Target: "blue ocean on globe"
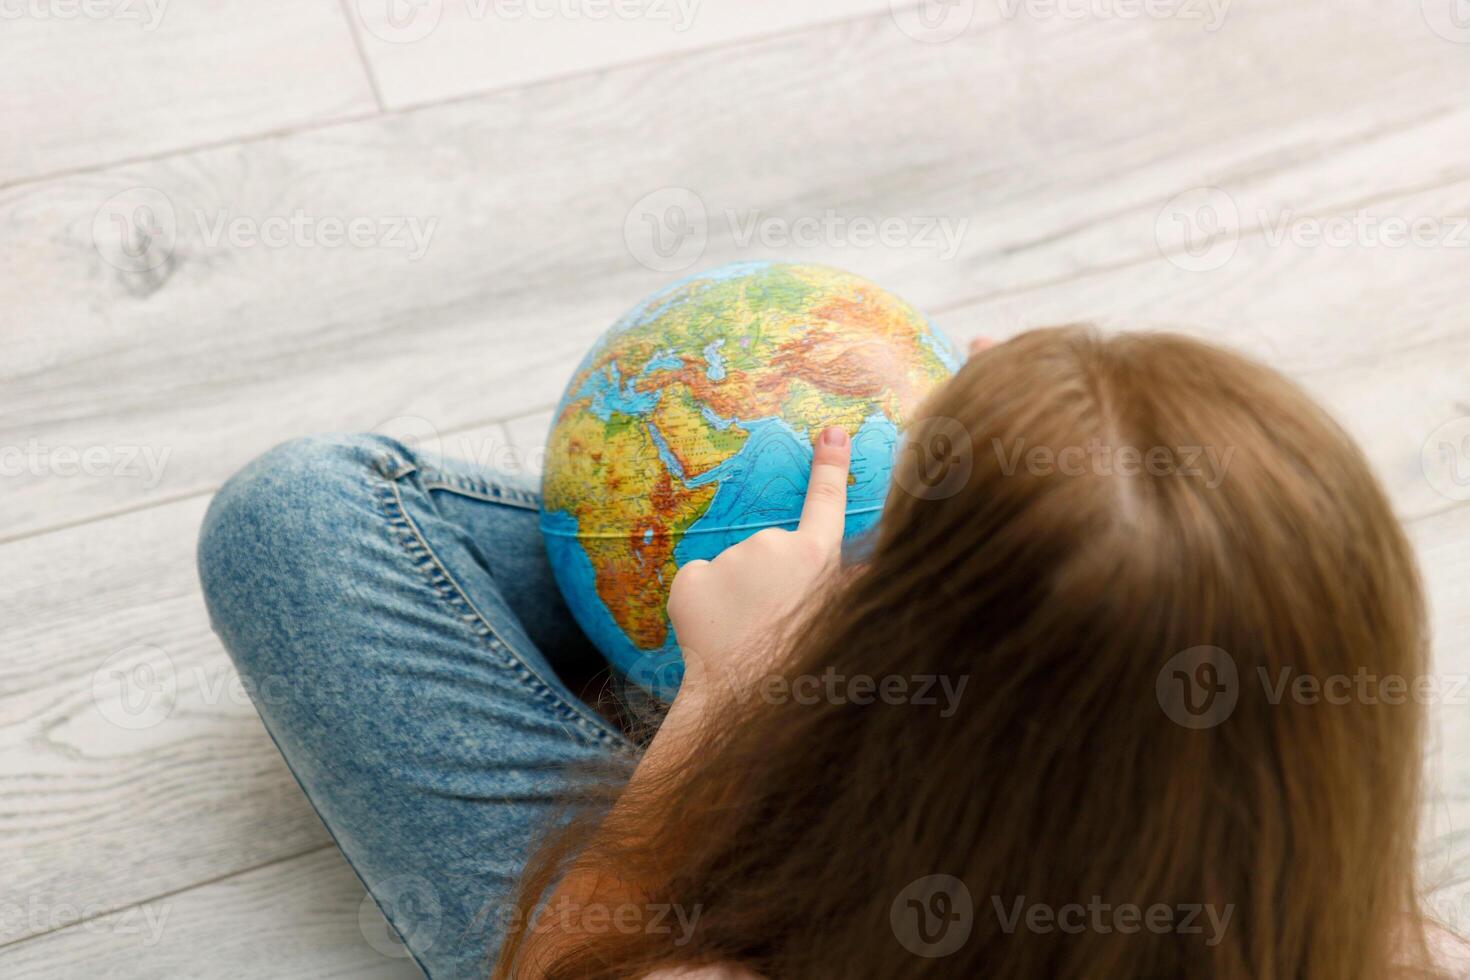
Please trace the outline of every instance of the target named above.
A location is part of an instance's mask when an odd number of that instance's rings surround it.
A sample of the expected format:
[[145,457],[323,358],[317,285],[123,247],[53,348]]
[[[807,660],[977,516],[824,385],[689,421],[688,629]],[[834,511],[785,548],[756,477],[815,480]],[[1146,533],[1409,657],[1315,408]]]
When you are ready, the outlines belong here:
[[853,446],[845,537],[852,541],[877,526],[902,428],[922,398],[960,365],[955,348],[921,313],[866,280],[835,269],[743,262],[691,277],[651,296],[615,325],[582,361],[557,410],[547,448],[542,528],[556,580],[578,624],[622,676],[663,698],[671,698],[683,673],[679,646],[663,607],[676,569],[692,559],[709,559],[763,527],[796,528],[812,463],[814,438],[829,423],[849,428]]

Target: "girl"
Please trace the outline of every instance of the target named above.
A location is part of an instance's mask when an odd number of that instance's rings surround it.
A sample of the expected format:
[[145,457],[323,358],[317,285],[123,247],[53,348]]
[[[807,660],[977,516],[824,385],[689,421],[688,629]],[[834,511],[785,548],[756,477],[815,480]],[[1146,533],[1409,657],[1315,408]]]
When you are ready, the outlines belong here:
[[[929,403],[912,431],[871,554],[858,566],[839,562],[849,444],[839,429],[822,433],[799,529],[763,532],[676,577],[669,610],[687,662],[685,682],[641,758],[562,682],[590,659],[545,571],[531,493],[498,479],[431,468],[399,444],[375,438],[304,441],[276,450],[224,487],[206,521],[199,559],[212,614],[283,753],[353,864],[430,977],[477,976],[490,949],[496,977],[1062,977],[1372,978],[1437,975],[1413,870],[1424,720],[1422,706],[1385,688],[1427,671],[1423,604],[1411,550],[1359,451],[1333,422],[1277,373],[1181,336],[1100,334],[1073,326],[1032,332],[979,353]],[[588,806],[543,842],[549,815],[578,800]]]

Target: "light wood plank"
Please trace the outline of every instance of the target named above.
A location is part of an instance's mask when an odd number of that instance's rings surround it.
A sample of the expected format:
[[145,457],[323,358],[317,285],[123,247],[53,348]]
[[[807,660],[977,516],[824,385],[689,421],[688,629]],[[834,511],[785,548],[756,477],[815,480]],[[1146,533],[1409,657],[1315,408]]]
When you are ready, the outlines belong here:
[[1468,181],[1421,194],[1372,202],[1363,211],[1370,220],[1432,218],[1453,238],[1431,247],[1306,246],[1260,234],[1242,238],[1232,258],[1216,269],[1199,272],[1164,257],[944,311],[936,318],[959,339],[988,335],[1000,338],[1040,325],[1092,320],[1113,328],[1175,328],[1240,349],[1294,376],[1341,420],[1375,465],[1401,515],[1411,518],[1455,506],[1462,498],[1444,496],[1425,476],[1421,451],[1437,428],[1470,413],[1470,296],[1461,284],[1470,244],[1470,186]]
[[[871,275],[928,309],[1155,256],[1155,224],[1165,199],[1202,181],[1228,182],[1244,210],[1327,209],[1396,187],[1445,182],[1470,148],[1470,112],[1459,100],[1470,62],[1402,11],[1374,8],[1360,18],[1329,16],[1307,5],[1239,4],[1227,31],[1215,36],[1169,23],[1005,22],[944,45],[918,44],[882,18],[328,130],[215,150],[0,193],[0,308],[14,356],[0,366],[6,398],[0,446],[40,445],[40,463],[10,476],[0,538],[206,489],[263,447],[301,430],[370,427],[386,416],[418,414],[451,429],[552,402],[574,360],[616,315],[673,273],[639,265],[623,235],[638,201],[660,188],[695,186],[712,219],[700,265],[755,256],[831,262]],[[838,235],[817,247],[741,245],[740,228],[749,216],[838,217],[971,219],[953,260],[921,245],[857,247]],[[209,231],[221,216],[259,222],[300,212],[315,218],[416,219],[435,230],[417,261],[411,249],[209,244]],[[148,271],[120,272],[92,244],[100,205],[139,184],[160,191],[181,229],[167,261]],[[1354,71],[1326,76],[1317,61],[1297,57],[1297,37],[1313,33]],[[62,474],[57,449],[103,461],[95,475]],[[165,463],[158,472],[124,464],[139,447]]]
[[[1431,247],[1388,248],[1363,243],[1344,247],[1307,246],[1261,234],[1246,236],[1222,267],[1203,272],[1165,257],[944,310],[935,319],[961,344],[979,335],[1002,339],[1033,327],[1090,319],[1109,329],[1174,329],[1238,349],[1294,376],[1338,418],[1365,449],[1403,517],[1410,519],[1454,507],[1463,497],[1445,496],[1425,475],[1422,452],[1434,431],[1470,413],[1470,301],[1459,273],[1470,250],[1470,217],[1470,189],[1469,182],[1371,204],[1363,210],[1369,220],[1435,218],[1447,236],[1464,235],[1463,245],[1450,240]],[[551,414],[539,410],[508,423],[512,440],[526,452],[544,444]]]
[[0,144],[0,185],[57,171],[72,170],[375,111],[376,105],[338,0],[253,0],[248,5],[218,0],[115,0],[99,3],[10,3],[3,19],[4,57],[0,59],[0,119],[5,119],[6,137]]
[[[1363,442],[1406,516],[1447,507],[1418,473],[1418,450],[1433,424],[1470,412],[1461,252],[1269,248],[1247,239],[1223,269],[1189,274],[1156,255],[1160,207],[1197,183],[1228,186],[1248,228],[1258,212],[1373,206],[1430,214],[1465,213],[1465,51],[1427,33],[1417,11],[1240,2],[1216,36],[1180,24],[1006,20],[984,8],[964,38],[944,45],[915,44],[884,17],[388,118],[0,192],[0,324],[10,357],[0,367],[0,446],[101,447],[115,469],[129,448],[151,448],[162,470],[70,477],[55,470],[9,475],[0,538],[139,505],[156,507],[0,547],[0,632],[13,652],[0,667],[0,863],[7,871],[0,900],[110,909],[281,858],[286,862],[172,896],[162,944],[145,947],[125,927],[64,929],[0,950],[0,972],[10,975],[414,976],[404,961],[378,955],[355,922],[361,891],[333,850],[289,860],[326,837],[231,680],[230,666],[203,622],[191,556],[203,500],[163,501],[205,491],[267,444],[308,429],[372,428],[401,415],[423,422],[445,451],[495,465],[539,444],[570,365],[615,315],[671,274],[636,264],[647,244],[622,237],[634,202],[663,187],[693,187],[712,220],[702,263],[773,256],[851,266],[897,288],[962,336],[1100,312],[1113,325],[1175,321],[1279,363],[1330,405]],[[65,169],[278,127],[258,120],[289,105],[302,124],[370,108],[365,86],[339,108],[325,99],[347,77],[266,78],[215,97],[228,118],[191,120],[175,94],[218,82],[177,52],[138,79],[179,70],[161,95],[120,84],[134,132],[115,134],[81,109],[105,158],[56,139],[52,122],[7,165]],[[516,34],[516,57],[473,63],[511,36],[442,29],[422,44],[374,52],[396,106],[441,95],[647,56],[641,25],[594,51],[582,24]],[[1463,707],[1438,706],[1425,873],[1448,884],[1434,901],[1462,929],[1470,927],[1470,735]],[[915,247],[740,245],[726,209],[783,217],[943,215],[971,221],[952,261]],[[209,245],[195,217],[290,215],[299,208],[314,217],[437,220],[427,254],[408,262],[406,250]],[[1462,508],[1414,523],[1435,612],[1439,671],[1463,671],[1470,510]],[[91,241],[99,207],[139,184],[160,190],[185,227],[167,263],[138,273],[111,266]],[[92,679],[110,655],[143,642],[161,648],[181,681],[173,711],[152,728],[121,728],[93,700]],[[299,3],[267,26],[231,24],[238,61],[207,25],[193,46],[231,65],[301,67],[297,52],[323,50],[323,9]],[[746,28],[718,14],[695,28],[724,44]],[[542,410],[461,436],[461,426],[530,408]],[[46,54],[55,35],[5,30]],[[259,51],[261,37],[286,48],[280,60]],[[191,5],[189,24],[224,5]],[[1302,57],[1303,37],[1333,57]],[[85,49],[105,62],[115,41]],[[550,65],[531,62],[553,40]]]
[[887,0],[622,0],[600,4],[549,0],[432,0],[412,6],[394,4],[391,0],[357,0],[349,5],[361,28],[364,47],[389,107],[401,107],[502,88],[806,28],[824,22],[885,13],[891,8]]
[[516,417],[508,421],[505,426],[510,443],[515,447],[519,458],[526,461],[528,472],[539,478],[544,471],[545,457],[544,452],[553,418],[553,410],[548,409]]
[[[194,572],[193,547],[207,500],[198,498],[0,547],[0,606],[11,651],[0,671],[0,782],[6,805],[0,813],[0,863],[6,868],[0,890],[7,905],[112,909],[329,842],[329,838],[289,775],[208,625]],[[94,698],[94,678],[108,693],[107,669],[130,670],[143,661],[155,666],[158,683],[178,686],[133,713],[118,697]],[[37,924],[6,915],[0,922],[0,943],[33,932]]]
[[[198,980],[318,980],[325,977],[346,980],[413,980],[422,976],[337,850],[332,847],[59,930],[0,951],[0,972],[13,980],[65,977],[106,977],[120,980],[189,977]],[[36,907],[36,916],[64,921],[72,912],[68,907]]]
[[[0,546],[0,637],[9,653],[0,662],[0,843],[0,908],[35,903],[109,910],[326,844],[330,839],[275,750],[226,654],[210,630],[195,572],[194,549],[208,498],[202,496]],[[435,434],[418,420],[399,420],[384,429],[399,438],[421,440],[427,453],[443,449],[494,462],[501,458],[508,441],[501,427]],[[0,944],[25,936],[34,924],[6,914],[0,917]],[[145,663],[154,674],[138,675],[133,701],[123,702],[114,672],[138,670]]]

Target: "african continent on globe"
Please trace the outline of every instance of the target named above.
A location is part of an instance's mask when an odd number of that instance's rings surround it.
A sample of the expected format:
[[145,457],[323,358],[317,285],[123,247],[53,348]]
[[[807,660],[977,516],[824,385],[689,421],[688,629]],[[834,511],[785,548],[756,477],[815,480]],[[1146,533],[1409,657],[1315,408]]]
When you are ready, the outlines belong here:
[[680,281],[645,300],[609,330],[578,367],[555,414],[547,447],[541,524],[555,577],[580,627],[623,675],[658,695],[670,698],[682,673],[682,661],[665,606],[675,571],[689,559],[708,559],[761,528],[797,526],[809,475],[814,441],[824,426],[841,425],[851,434],[853,451],[845,532],[849,537],[874,526],[882,509],[899,434],[925,395],[954,372],[960,360],[951,344],[913,307],[861,277],[821,266],[750,262],[733,264]]

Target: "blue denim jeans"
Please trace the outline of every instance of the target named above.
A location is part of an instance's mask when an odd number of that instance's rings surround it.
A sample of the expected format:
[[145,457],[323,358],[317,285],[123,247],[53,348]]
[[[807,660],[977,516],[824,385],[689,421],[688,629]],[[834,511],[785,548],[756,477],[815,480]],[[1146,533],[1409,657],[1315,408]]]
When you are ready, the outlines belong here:
[[450,464],[427,465],[405,446],[384,436],[313,437],[284,444],[253,462],[223,487],[208,510],[199,545],[199,568],[209,613],[271,736],[333,837],[421,967],[433,980],[482,976],[505,928],[504,910],[527,857],[569,796],[589,777],[584,765],[634,751],[622,734],[574,695],[562,678],[598,663],[597,655],[575,625],[554,584],[538,527],[539,496],[527,482]]

